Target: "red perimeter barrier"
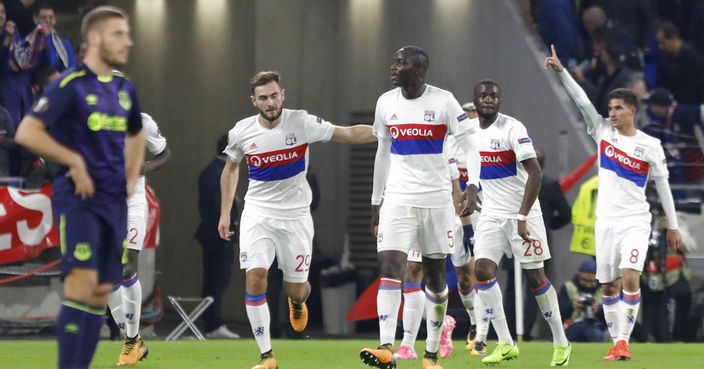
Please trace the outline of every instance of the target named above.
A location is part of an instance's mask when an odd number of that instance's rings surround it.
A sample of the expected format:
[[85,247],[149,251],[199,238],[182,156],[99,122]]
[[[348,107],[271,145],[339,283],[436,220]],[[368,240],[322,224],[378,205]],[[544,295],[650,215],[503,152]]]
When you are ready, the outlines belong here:
[[[59,237],[54,222],[51,202],[52,190],[51,185],[46,185],[39,190],[26,190],[9,187],[0,187],[0,265],[30,260],[38,257],[46,248],[59,247]],[[148,209],[147,231],[145,237],[145,248],[157,248],[159,240],[158,232],[160,217],[160,207],[151,187],[147,186],[146,194]]]

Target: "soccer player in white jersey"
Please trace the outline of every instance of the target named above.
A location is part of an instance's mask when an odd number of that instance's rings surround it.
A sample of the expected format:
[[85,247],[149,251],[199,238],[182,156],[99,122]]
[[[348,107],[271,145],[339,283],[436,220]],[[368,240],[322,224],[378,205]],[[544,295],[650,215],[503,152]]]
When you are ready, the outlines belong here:
[[[393,356],[397,360],[417,360],[417,354],[414,348],[420,324],[424,315],[424,293],[421,287],[423,276],[421,250],[409,250],[402,286],[403,304],[402,320],[404,333],[402,341]],[[445,149],[452,189],[453,202],[457,207],[457,215],[463,210],[461,197],[462,191],[460,187],[460,172],[457,165],[454,137],[448,136]],[[462,243],[463,247],[455,247],[455,252],[451,255],[453,264],[458,268],[464,268],[471,256],[468,245],[463,244],[463,235],[462,224],[457,216],[453,235],[456,246]],[[453,350],[452,333],[456,325],[455,319],[447,314],[444,319],[444,326],[441,334],[438,354],[442,359],[450,356]],[[466,276],[457,270],[458,280]],[[471,289],[471,284],[467,275],[467,288]]]
[[640,305],[640,276],[646,256],[651,228],[651,215],[645,193],[645,187],[649,178],[654,180],[656,189],[668,221],[667,242],[670,247],[678,248],[681,241],[673,200],[668,181],[668,173],[664,151],[659,140],[636,129],[634,118],[637,112],[638,102],[634,93],[626,89],[617,89],[610,92],[608,103],[608,120],[599,115],[585,93],[564,68],[556,54],[555,47],[551,46],[552,55],[545,60],[544,68],[550,67],[557,72],[566,90],[577,105],[587,125],[587,132],[596,141],[599,154],[599,190],[597,199],[595,233],[597,276],[602,288],[602,298],[605,320],[614,345],[602,359],[607,360],[631,360],[631,354],[628,345]]
[[252,93],[251,100],[258,114],[239,121],[228,133],[227,159],[221,178],[221,213],[218,229],[221,239],[230,240],[230,212],[238,181],[240,160],[245,159],[249,170],[249,183],[240,223],[240,265],[246,272],[246,289],[245,304],[251,327],[261,354],[260,361],[252,369],[277,369],[277,363],[272,351],[269,328],[270,318],[266,297],[268,269],[276,257],[283,274],[284,290],[288,297],[290,322],[295,332],[302,332],[307,325],[308,313],[305,302],[310,292],[310,285],[307,281],[312,255],[313,224],[310,212],[311,191],[306,179],[309,144],[330,140],[349,143],[367,143],[375,141],[370,125],[358,125],[347,127],[336,126],[303,110],[283,109],[285,93],[280,84],[278,72],[265,71],[255,74],[250,83]]
[[372,230],[376,236],[381,282],[377,297],[377,308],[380,330],[380,345],[377,349],[365,348],[359,353],[362,363],[382,369],[396,368],[393,349],[399,307],[401,300],[401,284],[409,250],[421,250],[425,284],[427,341],[422,363],[424,369],[441,369],[438,360],[439,343],[447,307],[448,292],[445,280],[445,260],[447,255],[454,252],[455,242],[453,234],[455,214],[446,159],[444,155],[445,139],[448,134],[454,135],[467,156],[470,179],[465,196],[468,201],[468,211],[472,212],[476,205],[479,159],[469,137],[474,128],[452,93],[427,84],[424,79],[429,63],[429,57],[425,51],[415,46],[405,46],[395,53],[391,66],[391,82],[396,88],[381,95],[377,101],[373,131],[379,140],[375,162],[372,202]]
[[524,125],[512,117],[499,113],[501,101],[501,90],[497,83],[491,80],[483,80],[474,87],[474,102],[477,108],[480,123],[477,140],[481,157],[482,210],[475,228],[476,287],[482,306],[477,309],[479,318],[491,322],[496,330],[499,342],[494,351],[482,360],[485,365],[518,358],[519,351],[510,334],[503,309],[502,294],[496,280],[497,266],[504,255],[518,259],[543,315],[551,329],[554,347],[551,366],[568,366],[572,349],[565,335],[560,314],[556,292],[544,272],[543,261],[550,258],[545,229],[537,196],[541,185],[542,173],[530,138]]
[[[474,234],[471,221],[469,216],[456,216],[453,236],[455,244],[463,247],[455,247],[455,251],[450,255],[457,277],[457,287],[458,293],[470,319],[470,325],[465,348],[473,355],[482,355],[485,351],[484,346],[475,347],[477,331],[477,324],[474,310],[475,298],[473,269],[474,265],[473,251],[474,245]],[[401,343],[394,354],[394,358],[398,360],[417,360],[417,354],[414,348],[418,332],[424,311],[424,294],[421,287],[423,277],[422,262],[422,256],[420,250],[411,250],[408,255],[402,287],[403,301],[404,300],[402,318],[404,336]],[[452,195],[456,205],[461,203],[460,197],[462,192],[466,189],[468,177],[464,156],[457,146],[453,136],[449,136],[447,140],[446,155],[450,169],[450,178],[452,182]],[[438,353],[441,358],[448,358],[453,351],[452,333],[457,323],[451,315],[446,315]],[[462,106],[471,119],[476,118],[476,109],[469,110]]]
[[146,183],[145,174],[161,167],[170,159],[171,152],[156,122],[147,114],[141,112],[146,148],[153,157],[145,162],[142,167],[140,176],[135,186],[135,191],[128,199],[128,229],[125,254],[127,259],[123,269],[123,281],[114,287],[108,301],[112,316],[125,337],[125,341],[116,366],[133,365],[146,356],[148,351],[139,334],[139,326],[141,315],[142,291],[138,275],[138,256],[143,247],[147,227],[148,209],[145,189]]

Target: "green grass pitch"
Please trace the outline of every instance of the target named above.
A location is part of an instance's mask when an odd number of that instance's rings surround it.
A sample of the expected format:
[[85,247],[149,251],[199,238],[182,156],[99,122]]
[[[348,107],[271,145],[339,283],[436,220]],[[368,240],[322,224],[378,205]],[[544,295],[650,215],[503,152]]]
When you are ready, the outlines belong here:
[[[218,340],[202,341],[184,340],[175,342],[147,341],[150,353],[147,359],[139,363],[135,368],[150,369],[249,369],[258,360],[258,353],[254,339]],[[625,369],[704,369],[704,344],[633,344],[631,349],[634,357],[630,362],[603,362],[599,359],[609,348],[607,343],[593,344],[575,343],[573,354],[569,367],[575,369],[614,368]],[[274,340],[273,345],[280,369],[364,369],[357,354],[362,347],[377,345],[375,340]],[[1,340],[0,345],[0,368],[11,369],[47,369],[56,367],[56,341],[36,340],[10,341]],[[552,346],[550,342],[532,342],[518,344],[521,351],[519,359],[499,365],[492,368],[517,368],[526,369],[549,368]],[[479,357],[468,356],[461,341],[456,341],[453,356],[440,362],[445,369],[483,368]],[[121,346],[121,342],[101,341],[91,368],[98,369],[114,368]],[[398,361],[398,369],[420,369],[421,365],[419,361]],[[415,348],[421,352],[424,342],[418,342]]]

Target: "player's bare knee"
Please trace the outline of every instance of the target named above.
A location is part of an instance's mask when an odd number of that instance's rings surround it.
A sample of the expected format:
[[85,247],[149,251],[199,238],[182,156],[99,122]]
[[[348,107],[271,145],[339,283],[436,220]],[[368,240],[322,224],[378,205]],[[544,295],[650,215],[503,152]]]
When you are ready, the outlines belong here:
[[445,259],[435,259],[423,257],[423,271],[425,279],[426,288],[434,292],[442,292],[446,288],[445,271]]
[[422,281],[423,275],[422,264],[415,262],[407,262],[405,270],[404,281],[410,283],[418,283]]
[[524,275],[526,276],[527,282],[530,288],[536,288],[542,286],[546,282],[547,278],[544,273],[544,269],[540,268],[538,269],[528,269],[524,270]]
[[64,294],[67,299],[85,303],[89,303],[94,291],[98,285],[98,279],[96,270],[89,269],[75,268],[68,273],[64,280]]
[[113,289],[113,285],[109,283],[102,283],[95,288],[91,297],[90,305],[98,307],[99,306],[106,306],[108,301],[109,296]]
[[406,264],[406,254],[399,251],[383,251],[378,254],[380,265],[380,277],[400,280],[403,278]]
[[480,259],[476,261],[475,270],[475,276],[478,281],[486,281],[495,278],[496,272],[497,267],[495,263],[488,259]]
[[602,292],[604,296],[615,296],[619,294],[620,294],[620,285],[617,281],[613,281],[615,282],[603,283],[601,285]]
[[263,268],[257,268],[246,271],[246,292],[250,294],[255,294],[257,295],[265,293],[267,288],[267,279],[268,271]]
[[127,255],[127,262],[124,266],[123,271],[123,277],[127,278],[131,277],[138,272],[138,261],[139,251],[135,250],[129,249]]

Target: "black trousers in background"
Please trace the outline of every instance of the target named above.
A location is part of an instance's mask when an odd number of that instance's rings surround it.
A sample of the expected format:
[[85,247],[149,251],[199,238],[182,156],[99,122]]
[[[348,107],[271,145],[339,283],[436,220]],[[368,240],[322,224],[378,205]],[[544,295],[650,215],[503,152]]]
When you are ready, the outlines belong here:
[[209,296],[213,297],[214,301],[202,315],[204,320],[205,328],[205,332],[210,332],[218,328],[223,325],[222,316],[222,305],[224,292],[229,285],[232,272],[232,266],[234,259],[234,247],[232,243],[225,242],[220,238],[207,240],[199,240],[202,248],[203,279],[202,288],[202,297]]

